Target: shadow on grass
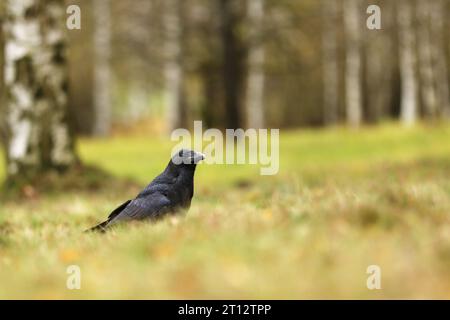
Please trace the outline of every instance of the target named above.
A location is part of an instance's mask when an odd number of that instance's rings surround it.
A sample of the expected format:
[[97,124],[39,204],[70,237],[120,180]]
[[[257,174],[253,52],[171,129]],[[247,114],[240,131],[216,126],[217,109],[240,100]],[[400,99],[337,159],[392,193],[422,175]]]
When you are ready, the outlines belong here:
[[27,200],[32,200],[43,194],[48,195],[55,195],[68,192],[105,192],[111,190],[118,191],[133,188],[138,188],[139,184],[135,181],[129,178],[120,178],[113,175],[105,170],[94,166],[84,165],[78,165],[68,170],[62,172],[55,170],[45,172],[26,179],[16,179],[12,181],[5,180],[0,187],[0,201],[4,202],[8,201]]

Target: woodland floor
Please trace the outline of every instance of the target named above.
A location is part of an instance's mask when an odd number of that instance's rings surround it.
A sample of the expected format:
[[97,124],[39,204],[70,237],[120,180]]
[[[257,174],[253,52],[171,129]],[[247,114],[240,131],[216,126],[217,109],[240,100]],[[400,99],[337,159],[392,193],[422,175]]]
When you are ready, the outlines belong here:
[[[119,135],[109,139],[80,139],[78,149],[83,161],[133,183],[91,184],[90,188],[64,189],[44,193],[28,188],[21,196],[2,201],[0,205],[0,298],[84,299],[89,298],[291,298],[450,298],[450,126],[436,124],[407,129],[388,124],[354,131],[345,129],[281,131],[280,173],[274,177],[260,176],[258,167],[234,165],[200,165],[197,171],[195,196],[190,211],[185,217],[165,220],[155,224],[143,224],[120,227],[107,234],[84,234],[83,230],[101,221],[116,206],[132,196],[166,166],[171,148],[166,139]],[[68,290],[66,286],[68,265],[78,265],[81,269],[81,290]],[[368,265],[378,265],[381,269],[381,290],[368,290],[366,286]]]

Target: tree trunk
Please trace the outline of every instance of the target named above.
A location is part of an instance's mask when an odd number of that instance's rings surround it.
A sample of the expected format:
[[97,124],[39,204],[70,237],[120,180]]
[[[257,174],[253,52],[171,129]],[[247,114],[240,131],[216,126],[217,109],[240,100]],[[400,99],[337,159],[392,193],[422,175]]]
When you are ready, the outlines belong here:
[[247,9],[250,26],[250,46],[248,54],[248,73],[246,95],[247,117],[247,126],[250,128],[263,128],[265,124],[264,97],[264,72],[265,50],[262,42],[264,17],[264,0],[249,0]]
[[4,69],[4,55],[5,49],[4,51],[5,43],[4,33],[5,13],[5,4],[2,2],[0,5],[0,143],[5,143],[6,135],[6,125],[5,118],[1,116],[5,114],[5,99],[4,101],[5,96]]
[[360,20],[361,11],[359,9],[360,0],[345,0],[344,5],[344,21],[346,36],[346,45],[347,49],[346,56],[346,114],[348,124],[353,127],[357,127],[361,124],[362,118],[362,96],[361,62],[360,29],[363,27]]
[[418,52],[418,59],[420,82],[420,87],[423,106],[425,113],[428,117],[435,118],[437,111],[437,100],[434,83],[434,71],[432,57],[432,48],[430,36],[430,9],[431,4],[427,1],[417,1],[417,18],[419,24],[417,30]]
[[127,98],[127,110],[126,115],[123,116],[126,122],[137,122],[144,117],[149,115],[148,105],[149,89],[145,84],[147,83],[144,81],[138,81],[131,81],[128,87]]
[[5,68],[6,104],[5,116],[7,133],[5,147],[7,159],[7,174],[9,179],[19,178],[25,179],[46,170],[53,169],[66,169],[75,164],[77,159],[74,152],[73,138],[70,133],[67,118],[67,78],[65,48],[65,11],[64,0],[31,0],[25,1],[7,0],[6,7],[8,18],[5,24]]
[[183,35],[182,24],[182,11],[183,9],[182,2],[177,0],[165,0],[164,17],[166,62],[165,67],[166,89],[166,96],[167,118],[168,128],[169,132],[180,127],[186,127],[187,117],[185,106],[183,80],[184,76],[183,63],[183,52],[182,39]]
[[111,46],[111,5],[110,0],[94,0],[93,7],[95,15],[94,20],[95,25],[94,28],[94,108],[95,114],[94,131],[94,135],[101,136],[105,136],[109,134],[111,126],[111,82],[110,66]]
[[433,35],[432,52],[433,59],[435,62],[434,71],[435,69],[435,80],[437,100],[437,104],[439,108],[439,113],[445,118],[450,119],[450,105],[449,78],[445,46],[447,42],[445,36],[445,30],[447,30],[444,22],[446,18],[446,3],[442,0],[437,0],[430,3],[431,8],[431,34]]
[[240,101],[242,82],[242,52],[239,39],[237,33],[236,35],[238,20],[235,7],[236,2],[232,0],[219,0],[220,21],[223,67],[222,71],[223,75],[225,107],[225,123],[227,128],[232,129],[236,129],[241,127],[241,114],[240,116],[241,105]]
[[[392,98],[392,89],[394,86],[393,76],[394,60],[392,56],[394,48],[392,36],[393,4],[388,2],[384,4],[382,14],[382,30],[365,30],[367,36],[364,37],[365,44],[364,45],[366,53],[366,61],[365,65],[366,71],[366,96],[365,103],[369,120],[375,122],[379,120],[388,113]],[[372,3],[369,0],[366,4]]]
[[413,9],[411,1],[407,0],[402,0],[398,2],[397,12],[398,10],[399,36],[399,52],[401,84],[401,95],[400,118],[405,125],[410,125],[415,123],[417,119],[418,108],[417,95],[416,62],[414,27],[412,23]]
[[338,5],[340,4],[336,1],[322,0],[323,27],[322,40],[323,91],[323,117],[325,125],[335,125],[338,121],[339,99],[339,86],[338,63],[337,27],[339,10]]
[[[94,45],[88,45],[93,43],[94,30],[93,7],[93,0],[77,0],[71,2],[80,6],[81,10],[81,29],[70,30],[67,32],[68,36],[67,42],[71,45],[67,55],[69,71],[69,95],[68,99],[69,117],[71,126],[76,134],[92,136],[94,133],[95,117],[94,96]],[[86,45],[81,44],[86,43]]]

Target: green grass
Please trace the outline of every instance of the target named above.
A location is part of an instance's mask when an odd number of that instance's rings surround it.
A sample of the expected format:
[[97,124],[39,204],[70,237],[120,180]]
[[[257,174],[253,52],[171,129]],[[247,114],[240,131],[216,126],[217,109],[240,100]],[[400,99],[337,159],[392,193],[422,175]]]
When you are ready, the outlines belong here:
[[[103,140],[79,140],[78,149],[84,162],[98,166],[117,176],[136,180],[139,186],[125,184],[101,189],[52,194],[38,194],[28,199],[11,200],[0,205],[0,298],[365,298],[450,298],[450,125],[422,126],[409,129],[386,125],[377,128],[366,128],[356,131],[343,129],[286,131],[281,133],[280,173],[275,176],[260,176],[258,167],[234,165],[200,165],[196,177],[196,192],[191,209],[185,217],[165,220],[155,224],[140,224],[121,227],[105,235],[85,234],[81,231],[101,220],[118,204],[130,197],[165,167],[172,144],[158,137],[119,137]],[[380,265],[382,272],[382,290],[366,289],[367,267],[373,264]],[[72,264],[80,265],[82,275],[82,290],[68,290],[66,268]]]

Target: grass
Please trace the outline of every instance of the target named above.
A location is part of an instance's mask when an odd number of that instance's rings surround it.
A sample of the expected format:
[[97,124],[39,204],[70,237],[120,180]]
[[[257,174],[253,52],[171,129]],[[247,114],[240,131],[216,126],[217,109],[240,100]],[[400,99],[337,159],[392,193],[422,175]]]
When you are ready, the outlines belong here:
[[[166,165],[171,147],[165,139],[154,137],[120,136],[104,140],[81,139],[78,145],[79,154],[86,163],[99,166],[118,177],[136,180],[137,184],[112,185],[101,189],[33,195],[20,201],[10,200],[0,205],[0,298],[323,298],[450,298],[450,125],[420,126],[408,129],[389,124],[376,128],[366,128],[356,131],[343,129],[286,131],[281,133],[280,172],[275,176],[260,176],[258,167],[233,165],[200,165],[196,177],[196,193],[188,216],[163,221],[159,223],[124,226],[104,235],[84,234],[80,232],[104,218],[116,205],[131,197]],[[381,290],[368,290],[366,269],[371,264],[379,265],[382,271]],[[67,266],[74,264],[81,267],[81,290],[67,290]]]

